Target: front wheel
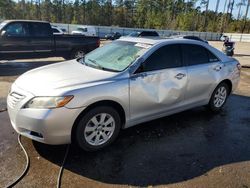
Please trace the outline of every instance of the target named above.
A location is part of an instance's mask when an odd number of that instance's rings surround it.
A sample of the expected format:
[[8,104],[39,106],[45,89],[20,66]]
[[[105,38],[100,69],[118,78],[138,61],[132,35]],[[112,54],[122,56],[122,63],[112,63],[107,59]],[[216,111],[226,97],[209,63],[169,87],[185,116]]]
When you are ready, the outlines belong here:
[[70,55],[71,60],[72,59],[75,59],[84,57],[85,53],[84,50],[80,49],[76,49],[72,51]]
[[227,84],[226,83],[222,83],[218,85],[214,91],[210,99],[208,106],[211,111],[216,112],[220,111],[226,102],[227,99],[229,94],[229,89]]
[[85,114],[79,122],[77,126],[75,134],[76,140],[79,146],[83,149],[87,151],[95,151],[100,149],[112,143],[118,135],[120,130],[121,124],[121,122],[120,117],[118,113],[114,108],[110,107],[103,106],[101,107],[97,107],[92,109]]

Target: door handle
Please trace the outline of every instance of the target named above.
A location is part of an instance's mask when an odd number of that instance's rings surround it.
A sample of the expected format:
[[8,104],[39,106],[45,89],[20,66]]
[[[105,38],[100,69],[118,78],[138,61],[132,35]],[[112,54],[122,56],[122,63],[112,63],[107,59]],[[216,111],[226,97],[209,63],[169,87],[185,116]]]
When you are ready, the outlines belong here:
[[179,80],[186,76],[186,75],[182,73],[178,73],[175,77],[176,78]]
[[220,71],[222,68],[222,66],[218,65],[219,66],[215,66],[214,69],[216,71]]
[[130,76],[130,78],[135,79],[140,77],[143,78],[147,76],[147,73],[143,72],[145,73],[138,73]]

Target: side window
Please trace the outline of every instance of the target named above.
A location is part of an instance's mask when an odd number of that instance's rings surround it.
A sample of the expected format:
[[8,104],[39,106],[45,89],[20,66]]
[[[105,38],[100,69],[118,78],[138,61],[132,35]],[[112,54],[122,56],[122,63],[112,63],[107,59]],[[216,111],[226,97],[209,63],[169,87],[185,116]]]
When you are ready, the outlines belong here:
[[59,33],[59,30],[58,30],[54,28],[52,28],[53,33]]
[[28,29],[26,24],[24,23],[10,23],[4,30],[6,31],[5,35],[12,36],[27,36],[28,34]]
[[220,61],[213,53],[208,50],[207,49],[209,60],[209,62],[216,62]]
[[162,47],[157,50],[149,57],[147,59],[145,62],[144,70],[142,71],[151,71],[164,69],[171,68],[181,67],[182,65],[181,53],[179,45],[167,45],[163,47]]
[[47,37],[51,35],[51,29],[49,24],[43,23],[32,23],[30,24],[31,28],[31,35],[37,37]]
[[184,51],[184,56],[186,61],[189,66],[194,65],[209,63],[209,60],[207,50],[203,47],[198,45],[188,44],[184,44],[183,46],[182,44],[183,53]]

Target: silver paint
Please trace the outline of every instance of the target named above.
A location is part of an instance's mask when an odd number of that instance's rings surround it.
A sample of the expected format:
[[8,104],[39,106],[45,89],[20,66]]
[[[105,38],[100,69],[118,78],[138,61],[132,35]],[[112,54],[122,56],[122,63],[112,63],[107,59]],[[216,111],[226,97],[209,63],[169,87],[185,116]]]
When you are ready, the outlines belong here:
[[[74,60],[42,67],[28,72],[19,77],[12,86],[11,91],[8,97],[8,112],[14,129],[19,133],[37,141],[50,144],[63,144],[71,142],[71,132],[73,124],[80,113],[90,105],[102,101],[112,101],[117,103],[123,108],[125,115],[125,128],[147,121],[189,109],[194,107],[208,104],[210,98],[217,85],[224,80],[228,80],[232,82],[232,90],[236,89],[240,76],[240,72],[237,68],[237,60],[228,57],[216,49],[207,44],[197,41],[182,39],[149,39],[124,37],[119,41],[128,41],[148,44],[153,45],[129,67],[124,72],[111,72],[95,69],[84,65]],[[203,46],[213,52],[220,60],[219,62],[201,65],[186,67],[167,69],[136,74],[134,72],[145,59],[161,46],[169,44],[177,44],[180,43],[197,44]],[[31,98],[38,96],[64,96],[66,95],[73,95],[74,97],[66,106],[54,109],[26,109],[22,108]],[[23,96],[26,96],[20,100],[16,101],[13,107],[13,93]],[[41,134],[42,138],[32,135],[29,131],[34,131]]]

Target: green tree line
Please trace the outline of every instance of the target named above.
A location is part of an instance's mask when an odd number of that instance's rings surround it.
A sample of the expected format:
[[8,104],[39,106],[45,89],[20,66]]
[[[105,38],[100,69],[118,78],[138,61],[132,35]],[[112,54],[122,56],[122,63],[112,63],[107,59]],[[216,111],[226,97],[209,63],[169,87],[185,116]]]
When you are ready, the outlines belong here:
[[[217,2],[215,10],[209,10],[208,8],[210,1],[208,0],[73,0],[0,0],[0,19],[33,19],[44,20],[52,22],[74,24],[83,24],[109,26],[132,27],[163,29],[169,29],[195,31],[229,32],[239,32],[250,33],[250,21],[247,15],[248,15],[250,0],[226,0],[224,4],[218,0],[212,0]],[[232,11],[237,9],[238,14],[233,16]],[[223,11],[218,12],[218,8],[223,6],[224,7]]]

